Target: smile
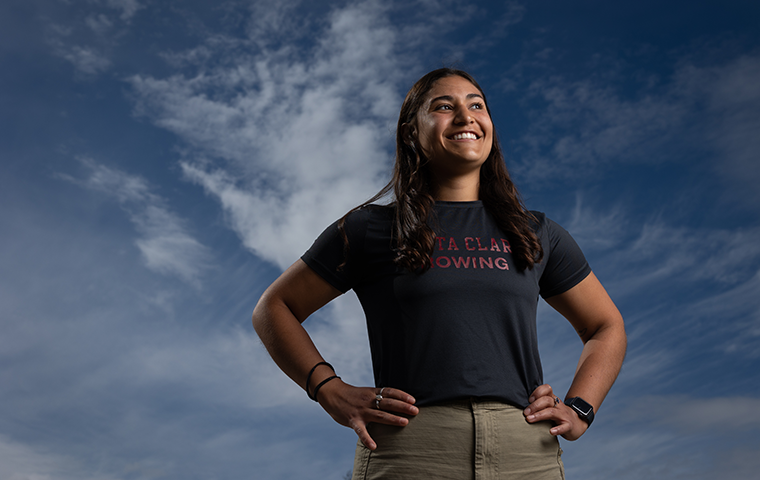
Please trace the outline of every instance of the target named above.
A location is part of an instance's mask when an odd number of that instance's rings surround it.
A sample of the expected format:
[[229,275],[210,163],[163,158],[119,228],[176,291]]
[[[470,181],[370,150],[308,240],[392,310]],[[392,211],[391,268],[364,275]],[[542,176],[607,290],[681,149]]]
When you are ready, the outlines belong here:
[[461,133],[451,136],[453,137],[449,137],[453,140],[461,140],[468,139],[477,140],[479,137],[475,134],[471,132],[463,132],[465,133]]

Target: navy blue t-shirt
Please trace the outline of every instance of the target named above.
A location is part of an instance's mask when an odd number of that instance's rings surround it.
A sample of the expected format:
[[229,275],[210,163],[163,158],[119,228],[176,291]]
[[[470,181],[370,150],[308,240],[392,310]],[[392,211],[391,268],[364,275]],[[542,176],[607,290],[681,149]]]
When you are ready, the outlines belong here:
[[394,211],[391,207],[370,205],[351,213],[344,224],[349,246],[347,254],[336,222],[324,231],[302,258],[306,264],[341,292],[354,288],[366,315],[376,386],[400,388],[415,397],[418,405],[472,397],[498,399],[520,407],[527,407],[530,393],[544,382],[537,344],[536,313],[539,294],[545,298],[567,291],[586,277],[591,270],[577,244],[566,231],[541,213],[533,212],[539,221],[536,231],[544,250],[543,262],[521,272],[516,269],[507,237],[497,226],[480,201],[470,202],[436,202],[434,209],[436,218],[430,223],[436,233],[436,241],[430,269],[422,274],[409,272],[395,265],[391,234]]

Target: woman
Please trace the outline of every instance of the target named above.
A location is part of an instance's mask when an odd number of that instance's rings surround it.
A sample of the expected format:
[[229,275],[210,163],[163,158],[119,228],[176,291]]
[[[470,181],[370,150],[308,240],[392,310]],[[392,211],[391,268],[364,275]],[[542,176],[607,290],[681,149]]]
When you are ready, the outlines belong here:
[[[403,103],[397,129],[397,152],[393,179],[380,193],[326,230],[307,253],[269,287],[254,309],[253,324],[267,349],[283,371],[306,390],[338,423],[352,428],[358,436],[353,478],[508,478],[555,479],[564,477],[557,435],[573,441],[585,432],[622,366],[626,342],[622,318],[569,234],[539,213],[526,211],[507,172],[482,89],[468,73],[452,69],[439,69],[424,76],[412,88]],[[310,314],[350,288],[354,288],[366,313],[376,387],[354,387],[343,382],[318,352],[301,324]],[[536,339],[536,303],[539,294],[573,325],[585,345],[571,386],[563,403],[543,381]],[[390,206],[371,204],[392,190],[395,198]]]

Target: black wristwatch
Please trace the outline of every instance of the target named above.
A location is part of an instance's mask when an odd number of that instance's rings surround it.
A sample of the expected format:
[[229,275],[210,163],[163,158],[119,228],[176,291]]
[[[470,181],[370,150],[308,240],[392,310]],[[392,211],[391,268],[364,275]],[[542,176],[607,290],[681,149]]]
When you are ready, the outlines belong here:
[[583,419],[590,426],[594,419],[594,410],[592,406],[581,398],[579,397],[575,397],[566,399],[564,403],[575,411],[581,419]]

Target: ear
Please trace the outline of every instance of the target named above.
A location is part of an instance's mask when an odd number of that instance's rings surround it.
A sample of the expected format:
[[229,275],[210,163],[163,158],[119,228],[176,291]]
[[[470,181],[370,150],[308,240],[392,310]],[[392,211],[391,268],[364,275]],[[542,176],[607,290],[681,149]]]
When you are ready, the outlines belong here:
[[403,139],[404,143],[414,149],[415,147],[415,143],[417,140],[417,132],[415,125],[406,123],[402,125],[403,131],[402,130]]

